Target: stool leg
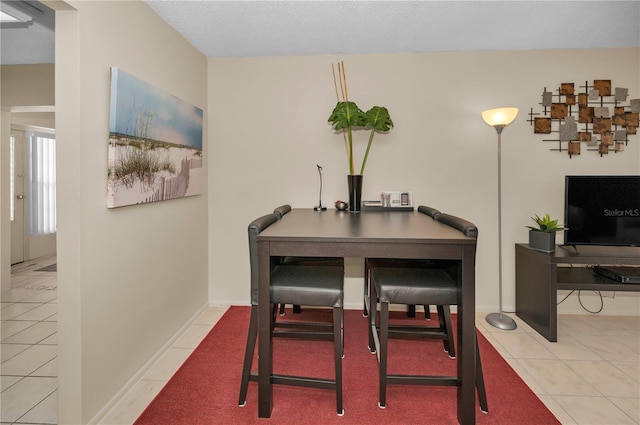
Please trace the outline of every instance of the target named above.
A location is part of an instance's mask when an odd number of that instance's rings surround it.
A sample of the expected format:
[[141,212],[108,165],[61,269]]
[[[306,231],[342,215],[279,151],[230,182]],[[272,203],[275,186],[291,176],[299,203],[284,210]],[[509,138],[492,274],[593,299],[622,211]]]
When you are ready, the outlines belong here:
[[430,321],[431,319],[430,306],[428,305],[424,305],[425,320],[426,320]]
[[370,290],[370,281],[369,262],[365,258],[364,271],[364,277],[363,300],[363,316],[366,317],[368,316],[368,312],[367,303],[370,309],[370,296],[369,298]]
[[450,306],[446,305],[438,305],[437,307],[438,315],[441,327],[444,327],[444,330],[448,338],[443,341],[444,350],[450,355],[448,356],[452,359],[456,357],[455,350],[455,346],[453,336],[452,326],[451,321]]
[[251,305],[251,313],[248,333],[245,352],[241,382],[239,401],[239,406],[246,406],[246,397],[251,371],[253,357],[257,338],[258,326],[258,305]]
[[379,408],[386,408],[386,389],[388,340],[389,312],[389,304],[385,302],[381,302],[380,321],[380,327],[379,370]]
[[376,289],[374,284],[370,280],[369,289],[369,297],[368,301],[369,309],[368,320],[369,324],[368,328],[369,340],[369,348],[371,353],[375,353],[376,349],[374,337],[374,332],[377,332],[376,328],[377,310],[377,306],[378,298]]
[[488,406],[485,386],[482,367],[477,335],[476,336],[476,387],[481,411],[488,414]]
[[333,323],[334,345],[335,378],[336,380],[336,395],[337,413],[340,417],[344,414],[342,400],[343,397],[342,392],[342,367],[343,345],[343,309],[340,307],[333,307]]

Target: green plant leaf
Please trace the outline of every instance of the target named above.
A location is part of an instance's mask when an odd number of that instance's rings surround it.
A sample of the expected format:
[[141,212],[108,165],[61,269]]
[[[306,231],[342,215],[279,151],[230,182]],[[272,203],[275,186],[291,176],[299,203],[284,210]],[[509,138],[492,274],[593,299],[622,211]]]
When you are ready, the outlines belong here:
[[374,106],[365,113],[365,121],[364,126],[378,132],[385,132],[390,130],[394,125],[387,108],[378,106]]
[[332,126],[336,130],[342,130],[360,126],[364,126],[366,117],[365,114],[354,102],[348,101],[344,102],[338,102],[336,106],[328,119]]
[[365,128],[371,129],[368,143],[361,167],[360,174],[363,174],[372,142],[375,132],[386,132],[393,128],[393,123],[386,107],[374,106],[365,113]]
[[348,137],[349,165],[350,174],[354,174],[353,147],[352,131],[354,127],[361,127],[364,125],[366,117],[364,112],[353,102],[347,101],[342,102],[338,102],[328,120],[336,131],[347,130]]
[[552,233],[566,229],[563,225],[559,225],[557,220],[552,220],[548,213],[543,217],[539,217],[537,214],[530,218],[538,225],[538,227],[526,226],[530,229],[536,231],[540,231],[550,233]]
[[350,174],[354,174],[353,147],[352,130],[362,128],[370,129],[371,131],[368,143],[359,174],[363,174],[364,170],[375,132],[388,132],[394,125],[386,107],[374,106],[365,113],[354,102],[348,101],[344,101],[337,103],[328,120],[335,131],[347,131],[348,143],[348,150]]

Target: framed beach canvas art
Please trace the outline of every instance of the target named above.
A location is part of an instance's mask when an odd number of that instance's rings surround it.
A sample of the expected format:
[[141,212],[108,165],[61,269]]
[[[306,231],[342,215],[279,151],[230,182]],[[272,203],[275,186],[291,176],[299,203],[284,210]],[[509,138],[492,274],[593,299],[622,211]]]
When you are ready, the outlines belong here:
[[203,114],[202,110],[174,96],[162,91],[116,67],[111,67],[111,89],[108,158],[107,207],[112,208],[167,200],[200,194],[204,176],[202,172],[203,160],[202,154]]

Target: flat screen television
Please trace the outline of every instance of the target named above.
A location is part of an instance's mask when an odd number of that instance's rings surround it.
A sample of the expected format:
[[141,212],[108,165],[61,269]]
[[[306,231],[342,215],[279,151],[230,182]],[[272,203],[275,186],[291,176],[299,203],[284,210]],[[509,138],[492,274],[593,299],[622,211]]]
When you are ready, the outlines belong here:
[[565,176],[565,224],[564,245],[570,245],[640,246],[640,176],[630,175],[623,176]]

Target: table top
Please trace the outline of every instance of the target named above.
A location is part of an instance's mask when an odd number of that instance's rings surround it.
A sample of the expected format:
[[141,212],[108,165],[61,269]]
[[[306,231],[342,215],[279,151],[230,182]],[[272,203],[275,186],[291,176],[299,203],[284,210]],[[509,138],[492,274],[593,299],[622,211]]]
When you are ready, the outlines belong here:
[[258,240],[280,241],[343,242],[353,241],[364,242],[440,243],[475,244],[476,240],[451,227],[436,221],[424,214],[416,211],[390,212],[371,212],[351,213],[347,211],[330,210],[319,212],[309,209],[294,209],[280,220],[260,233]]

